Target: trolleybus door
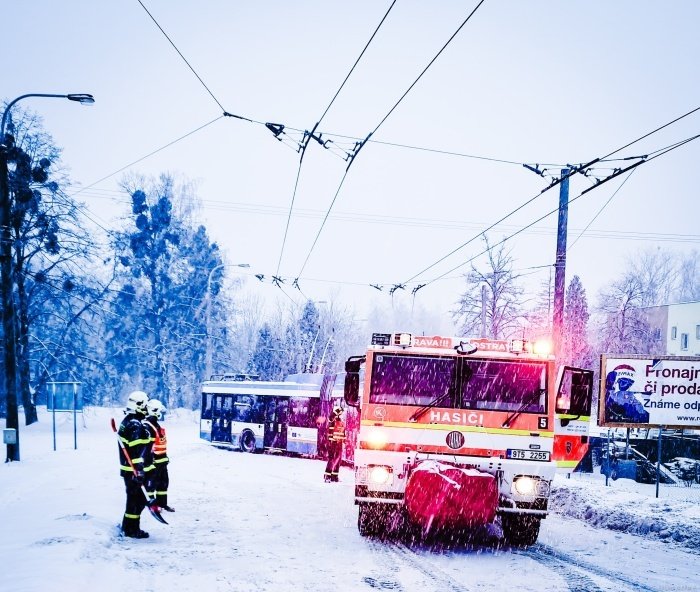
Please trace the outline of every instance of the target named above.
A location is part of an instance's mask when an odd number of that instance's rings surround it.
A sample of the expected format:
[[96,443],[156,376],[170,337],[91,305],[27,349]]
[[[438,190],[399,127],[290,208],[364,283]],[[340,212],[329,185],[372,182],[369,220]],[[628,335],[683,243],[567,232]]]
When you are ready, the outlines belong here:
[[232,439],[231,432],[231,425],[233,397],[229,395],[212,395],[212,427],[211,438],[212,442],[224,442],[231,443]]
[[264,447],[267,448],[286,450],[287,446],[287,432],[289,397],[269,397],[265,409],[265,420]]

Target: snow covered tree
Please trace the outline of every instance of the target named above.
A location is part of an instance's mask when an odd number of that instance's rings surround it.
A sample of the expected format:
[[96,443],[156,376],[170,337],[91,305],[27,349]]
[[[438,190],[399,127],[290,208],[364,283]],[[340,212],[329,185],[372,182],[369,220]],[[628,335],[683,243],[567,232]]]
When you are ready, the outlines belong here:
[[[194,406],[198,398],[198,385],[203,376],[203,364],[207,333],[204,311],[211,304],[216,328],[225,326],[225,313],[217,308],[215,298],[219,291],[220,281],[216,268],[222,265],[218,247],[210,242],[204,227],[193,228],[188,220],[184,220],[173,214],[173,202],[192,199],[182,187],[176,186],[172,176],[162,175],[158,181],[129,188],[132,202],[132,228],[119,235],[114,247],[120,266],[120,289],[112,304],[120,322],[112,322],[107,326],[108,358],[114,366],[114,379],[122,378],[123,385],[114,385],[118,390],[139,387],[148,390],[168,406],[179,405]],[[214,298],[210,303],[208,289]],[[215,336],[226,332],[222,328]]]
[[[514,333],[519,327],[518,319],[521,315],[520,300],[524,290],[518,285],[519,276],[512,271],[512,258],[503,243],[492,249],[486,236],[484,242],[488,250],[486,269],[481,272],[473,263],[469,273],[464,276],[467,286],[458,303],[458,308],[451,313],[461,335],[470,336],[483,336],[495,339],[503,339]],[[485,329],[486,335],[482,335],[482,286],[485,290]]]
[[259,374],[262,380],[283,380],[286,376],[288,366],[287,357],[287,353],[282,347],[282,343],[280,338],[274,334],[272,329],[268,323],[265,323],[259,331],[258,339],[251,360],[251,364],[253,371]]
[[590,318],[585,290],[578,275],[574,275],[566,291],[564,317],[564,333],[562,337],[562,358],[560,362],[578,367],[587,368],[591,367],[593,363],[591,348],[588,339],[588,322]]
[[[91,238],[82,231],[76,202],[64,192],[70,182],[60,168],[60,152],[50,135],[45,132],[40,117],[16,107],[13,111],[14,119],[8,127],[9,196],[11,212],[10,225],[13,253],[13,271],[17,309],[17,353],[18,387],[27,425],[35,422],[37,418],[33,393],[47,380],[70,368],[72,360],[67,360],[65,339],[85,309],[84,305],[77,305],[63,315],[51,316],[50,309],[61,301],[74,299],[88,260],[92,253]],[[53,326],[55,339],[48,339],[42,327]]]

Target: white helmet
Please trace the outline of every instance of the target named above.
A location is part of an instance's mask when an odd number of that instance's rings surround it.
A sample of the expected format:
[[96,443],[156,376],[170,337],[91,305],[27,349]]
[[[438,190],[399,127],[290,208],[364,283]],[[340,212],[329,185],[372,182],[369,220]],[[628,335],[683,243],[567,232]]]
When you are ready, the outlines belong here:
[[163,404],[159,400],[155,399],[152,399],[148,401],[146,408],[148,416],[152,416],[159,420],[163,417],[167,410]]
[[128,396],[126,406],[126,411],[129,412],[141,413],[141,414],[145,415],[147,410],[148,396],[145,392],[141,391],[132,391]]

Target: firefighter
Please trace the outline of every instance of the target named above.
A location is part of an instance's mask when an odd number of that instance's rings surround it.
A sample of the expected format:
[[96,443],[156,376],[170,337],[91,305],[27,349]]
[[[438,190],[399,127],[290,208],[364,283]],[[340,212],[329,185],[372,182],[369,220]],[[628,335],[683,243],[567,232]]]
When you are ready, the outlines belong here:
[[339,470],[342,457],[343,443],[346,437],[345,430],[345,425],[341,417],[342,413],[342,408],[338,405],[334,406],[328,422],[328,433],[329,445],[328,460],[324,476],[324,482],[339,482]]
[[151,460],[151,435],[143,420],[146,418],[148,397],[144,391],[134,391],[128,395],[125,411],[125,415],[118,429],[118,435],[125,447],[129,460],[126,458],[124,450],[119,445],[120,474],[123,478],[126,491],[126,506],[121,528],[125,536],[139,539],[148,538],[150,534],[140,529],[140,520],[141,514],[147,503],[142,487],[145,483],[146,474],[152,467]]
[[147,489],[151,495],[155,497],[157,506],[169,512],[175,511],[167,502],[169,480],[168,469],[169,459],[167,455],[167,441],[165,428],[160,425],[166,410],[165,406],[158,400],[150,399],[147,404],[147,410],[146,423],[151,432],[152,446],[152,454],[154,469],[149,475],[149,481]]

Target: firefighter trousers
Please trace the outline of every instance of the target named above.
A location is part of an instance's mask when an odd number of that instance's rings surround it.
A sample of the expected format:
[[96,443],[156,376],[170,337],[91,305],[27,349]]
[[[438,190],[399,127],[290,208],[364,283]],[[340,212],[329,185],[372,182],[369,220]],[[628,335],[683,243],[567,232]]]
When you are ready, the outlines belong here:
[[149,481],[147,489],[152,496],[155,495],[157,505],[163,508],[168,506],[168,493],[169,479],[167,463],[157,463],[154,465],[154,469],[149,475]]
[[329,445],[328,456],[328,461],[324,475],[325,481],[338,481],[339,475],[339,470],[342,458],[343,441],[339,441],[331,440]]
[[122,522],[122,529],[125,534],[132,535],[136,533],[140,530],[140,516],[147,503],[141,485],[134,481],[132,475],[130,474],[123,477],[126,491],[126,506],[124,516]]

